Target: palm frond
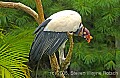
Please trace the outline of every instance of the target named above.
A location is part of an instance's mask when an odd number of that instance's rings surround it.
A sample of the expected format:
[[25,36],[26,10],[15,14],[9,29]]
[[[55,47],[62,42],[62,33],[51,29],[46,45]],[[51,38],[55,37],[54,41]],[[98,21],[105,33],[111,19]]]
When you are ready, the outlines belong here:
[[21,28],[21,30],[17,30],[6,35],[6,38],[5,36],[4,41],[0,47],[0,66],[3,66],[3,68],[7,69],[12,76],[16,78],[24,78],[30,75],[25,72],[29,72],[27,65],[25,65],[26,61],[27,63],[28,61],[27,57],[28,58],[30,46],[33,39],[33,35],[32,34],[33,30],[29,30],[27,29],[23,31]]

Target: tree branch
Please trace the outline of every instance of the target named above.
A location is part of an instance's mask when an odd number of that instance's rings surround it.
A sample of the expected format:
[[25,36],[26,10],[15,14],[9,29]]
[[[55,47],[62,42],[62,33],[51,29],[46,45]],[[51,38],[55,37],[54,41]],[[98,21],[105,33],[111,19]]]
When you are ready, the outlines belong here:
[[35,0],[36,4],[36,6],[38,13],[39,24],[40,24],[45,20],[44,15],[42,4],[41,0]]
[[51,66],[52,71],[56,72],[55,73],[56,76],[57,74],[58,73],[60,68],[56,57],[55,53],[51,55],[50,54],[49,58]]
[[39,24],[38,14],[33,10],[29,7],[21,3],[10,2],[6,2],[0,1],[0,7],[9,8],[13,8],[20,9],[31,15]]

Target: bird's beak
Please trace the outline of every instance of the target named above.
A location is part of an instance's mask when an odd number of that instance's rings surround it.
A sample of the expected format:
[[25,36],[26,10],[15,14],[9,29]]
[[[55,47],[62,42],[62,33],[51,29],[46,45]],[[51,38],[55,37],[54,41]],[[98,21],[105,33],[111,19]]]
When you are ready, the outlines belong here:
[[90,43],[91,39],[93,39],[93,38],[89,33],[86,37],[87,42]]

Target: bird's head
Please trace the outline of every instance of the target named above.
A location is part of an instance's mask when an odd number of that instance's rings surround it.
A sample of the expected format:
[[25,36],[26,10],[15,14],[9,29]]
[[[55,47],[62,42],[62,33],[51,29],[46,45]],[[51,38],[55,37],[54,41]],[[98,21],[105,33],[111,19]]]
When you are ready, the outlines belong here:
[[93,40],[93,38],[90,34],[90,32],[87,28],[82,25],[84,24],[80,24],[79,30],[78,28],[76,35],[77,34],[79,36],[80,36],[86,39],[89,44],[92,38]]
[[93,38],[90,34],[89,30],[85,27],[83,27],[83,32],[82,37],[86,39],[89,44],[92,38]]

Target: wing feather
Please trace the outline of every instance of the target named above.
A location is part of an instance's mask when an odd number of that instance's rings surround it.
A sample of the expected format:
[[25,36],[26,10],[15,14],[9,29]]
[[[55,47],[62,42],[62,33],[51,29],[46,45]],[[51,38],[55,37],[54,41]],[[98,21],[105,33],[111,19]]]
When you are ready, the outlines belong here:
[[41,33],[37,34],[37,36],[34,41],[31,47],[30,53],[29,56],[29,62],[31,62],[31,64],[36,64],[42,57],[42,55],[46,53],[46,54],[50,55],[57,51],[60,46],[68,39],[67,33],[65,32],[55,32],[45,31],[41,31]]
[[40,23],[40,27],[39,25],[34,32],[35,34],[39,31],[42,31],[45,27],[52,19],[49,19],[45,20],[41,25]]

